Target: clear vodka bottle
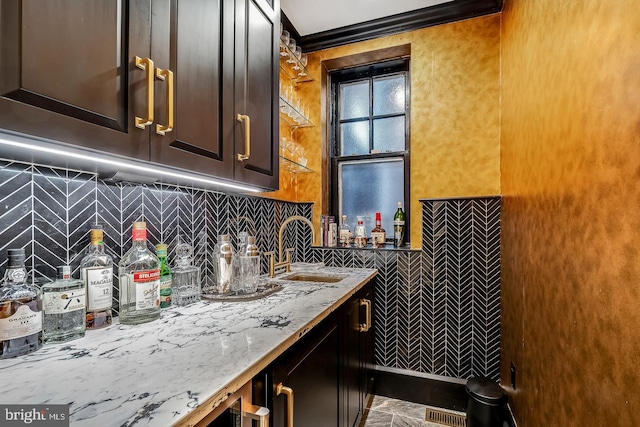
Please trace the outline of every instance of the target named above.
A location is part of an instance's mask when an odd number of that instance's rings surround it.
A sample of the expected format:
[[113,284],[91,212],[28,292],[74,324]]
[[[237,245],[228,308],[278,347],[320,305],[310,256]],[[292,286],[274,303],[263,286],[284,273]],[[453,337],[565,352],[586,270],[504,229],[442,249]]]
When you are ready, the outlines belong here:
[[160,317],[160,263],[156,255],[147,248],[146,232],[146,222],[134,222],[132,232],[132,246],[119,262],[120,303],[119,318],[121,324],[139,324],[155,320]]
[[91,228],[90,235],[91,243],[87,252],[80,262],[80,276],[86,287],[86,329],[98,329],[112,324],[113,284],[113,258],[105,252],[105,247],[103,241],[103,227],[99,224],[94,224]]
[[9,358],[23,355],[34,351],[42,347],[43,342],[42,333],[42,299],[36,286],[26,283],[25,253],[24,249],[9,249],[7,266],[0,289],[0,359]]
[[83,337],[85,333],[86,296],[85,283],[81,280],[71,278],[71,267],[66,265],[57,267],[57,280],[43,285],[41,289],[43,301],[43,336],[45,344],[50,342],[57,343],[64,342]]

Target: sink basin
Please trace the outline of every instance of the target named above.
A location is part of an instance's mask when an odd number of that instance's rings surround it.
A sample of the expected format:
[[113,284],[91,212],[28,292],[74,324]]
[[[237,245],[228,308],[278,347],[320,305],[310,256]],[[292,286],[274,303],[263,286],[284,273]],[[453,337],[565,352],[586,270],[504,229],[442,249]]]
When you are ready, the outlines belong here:
[[284,276],[280,279],[291,281],[317,282],[330,283],[334,283],[339,282],[347,277],[346,275],[332,274],[327,274],[312,272],[299,272]]

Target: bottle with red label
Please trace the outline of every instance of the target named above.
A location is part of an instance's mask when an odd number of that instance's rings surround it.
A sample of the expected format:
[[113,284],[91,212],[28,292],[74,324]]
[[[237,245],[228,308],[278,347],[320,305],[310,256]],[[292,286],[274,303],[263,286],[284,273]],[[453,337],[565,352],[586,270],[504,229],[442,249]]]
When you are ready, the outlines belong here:
[[120,259],[119,268],[120,302],[119,317],[121,324],[139,324],[155,320],[160,317],[160,262],[156,255],[147,247],[146,222],[134,222],[132,230],[132,248]]

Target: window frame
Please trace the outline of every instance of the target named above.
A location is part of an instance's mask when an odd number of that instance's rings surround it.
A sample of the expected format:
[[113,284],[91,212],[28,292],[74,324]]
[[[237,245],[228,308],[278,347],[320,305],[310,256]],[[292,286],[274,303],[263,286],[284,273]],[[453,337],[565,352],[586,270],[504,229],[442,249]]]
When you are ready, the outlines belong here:
[[[329,201],[329,211],[339,223],[340,214],[339,191],[340,185],[338,173],[340,163],[345,162],[391,159],[402,159],[404,163],[404,202],[403,209],[406,216],[405,227],[406,245],[409,245],[410,227],[410,87],[410,63],[408,58],[397,58],[359,66],[334,70],[328,72],[328,108],[329,122],[328,131]],[[373,115],[373,78],[389,76],[403,73],[405,77],[405,149],[400,151],[369,154],[340,156],[340,123],[346,123],[361,120],[359,119],[340,119],[340,102],[339,91],[340,83],[370,80],[369,113],[369,141],[370,149],[373,148],[373,120],[389,117],[397,117],[403,114],[395,114]],[[387,241],[392,240],[392,230],[387,230]],[[383,213],[389,216],[394,213]]]

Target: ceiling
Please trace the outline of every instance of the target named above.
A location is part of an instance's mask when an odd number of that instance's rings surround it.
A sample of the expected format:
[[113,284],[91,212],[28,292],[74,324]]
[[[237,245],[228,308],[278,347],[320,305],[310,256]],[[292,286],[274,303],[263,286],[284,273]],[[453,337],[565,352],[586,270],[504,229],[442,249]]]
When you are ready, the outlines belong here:
[[308,52],[371,39],[384,36],[498,12],[502,9],[503,0],[281,0],[282,20],[284,26],[296,40],[299,46]]
[[281,8],[298,32],[302,36],[328,31],[398,14],[425,8],[439,4],[450,2],[452,0],[281,0]]

